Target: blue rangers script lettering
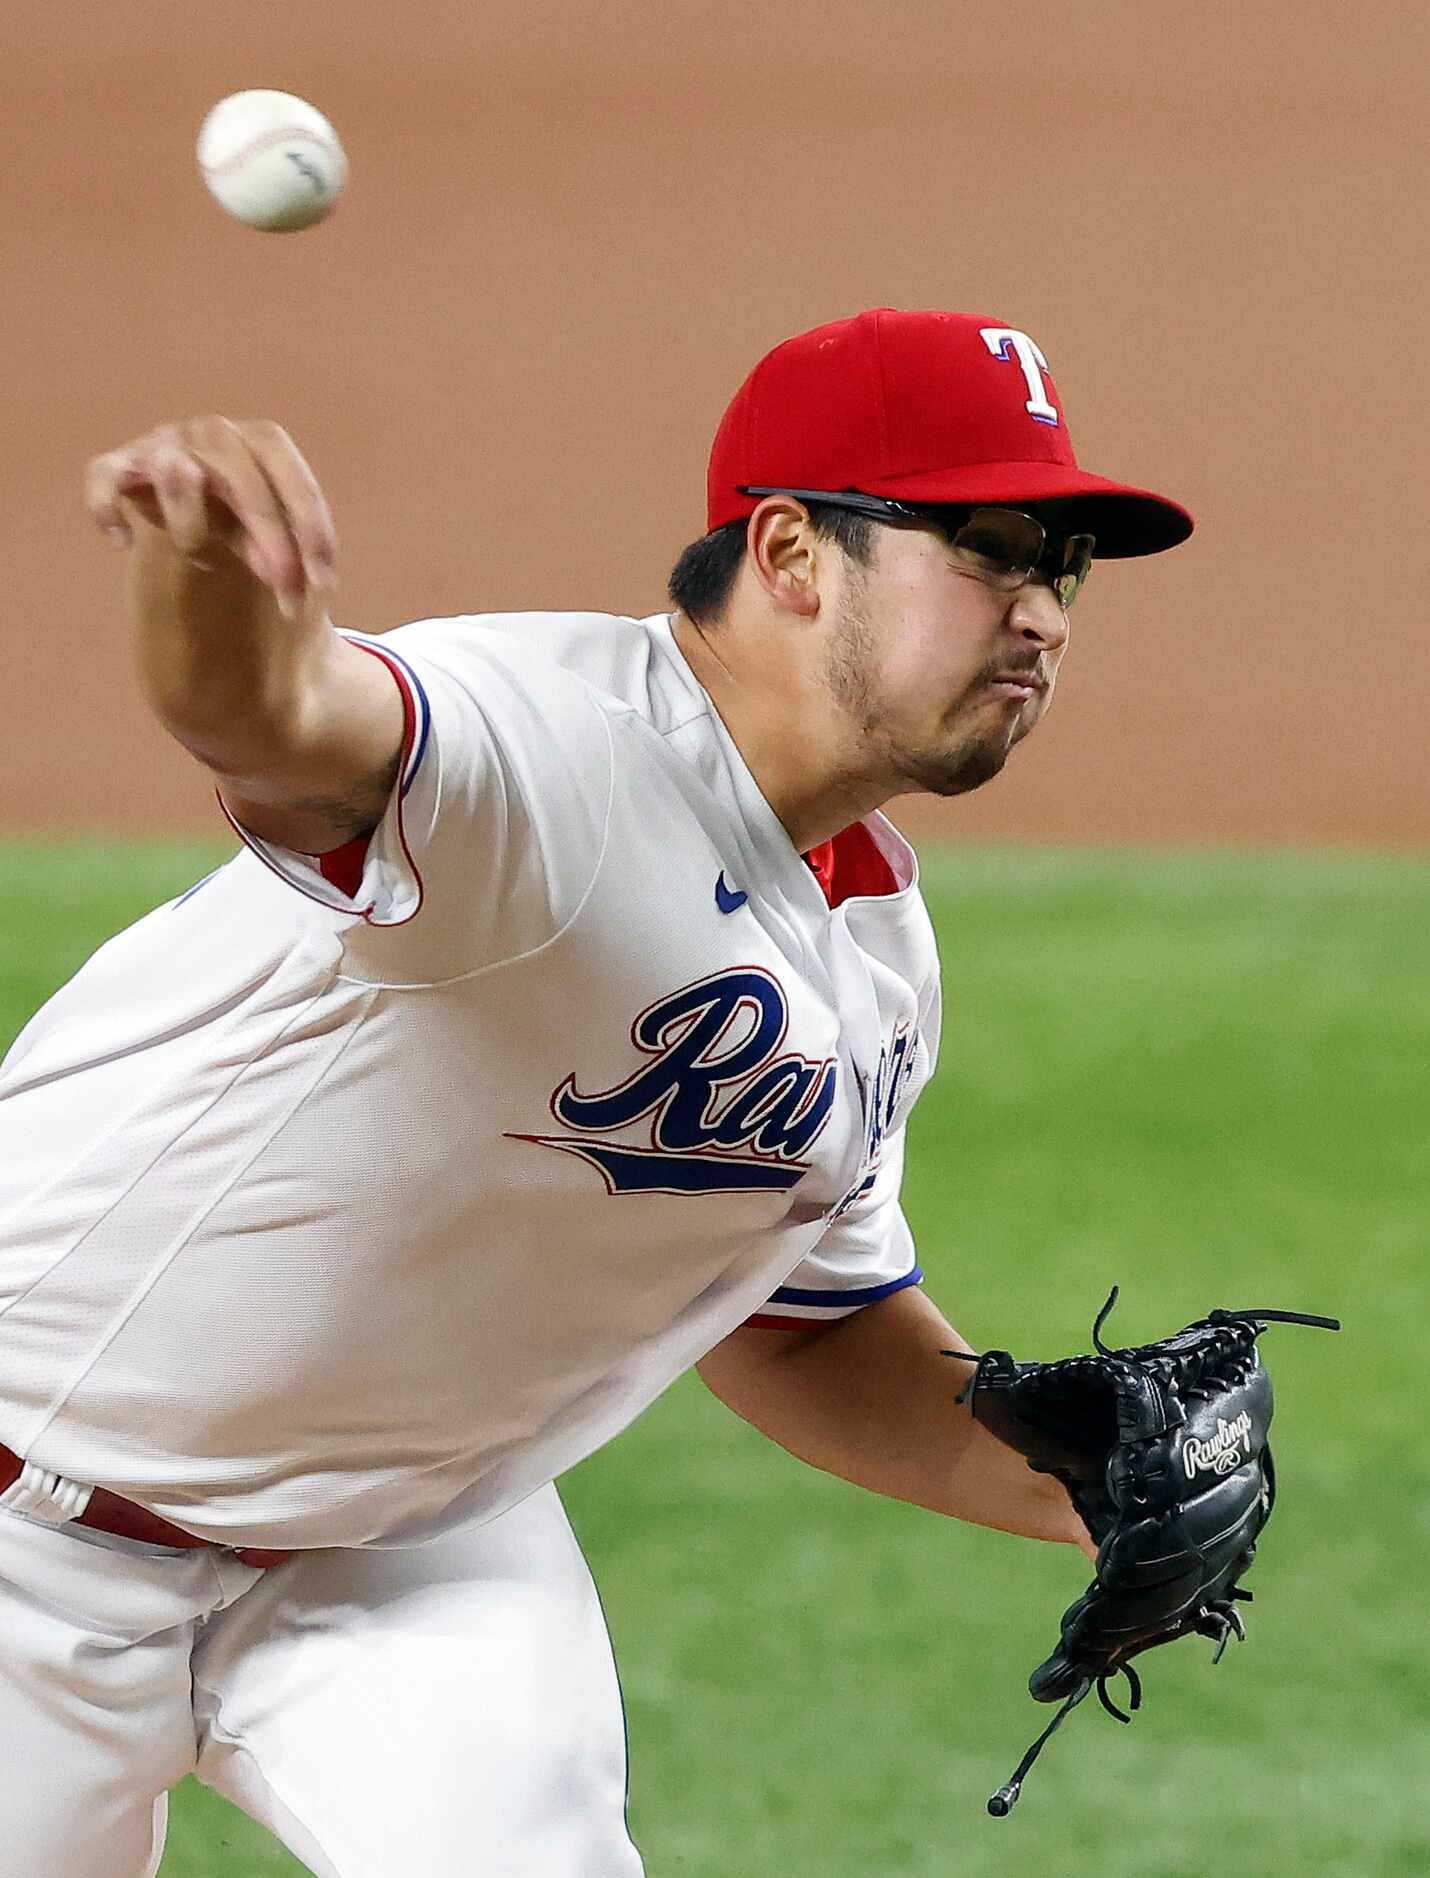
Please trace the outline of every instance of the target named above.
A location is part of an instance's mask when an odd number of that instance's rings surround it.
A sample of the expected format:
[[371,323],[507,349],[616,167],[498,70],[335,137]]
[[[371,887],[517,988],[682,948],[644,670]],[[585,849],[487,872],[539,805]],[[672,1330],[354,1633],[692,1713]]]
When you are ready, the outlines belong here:
[[[808,1170],[807,1152],[825,1126],[833,1109],[838,1073],[835,1060],[811,1061],[793,1052],[778,1054],[788,1027],[788,1005],[778,980],[756,967],[718,973],[660,999],[637,1018],[631,1033],[636,1048],[652,1059],[616,1087],[583,1095],[573,1074],[552,1094],[551,1113],[572,1133],[513,1137],[576,1154],[601,1171],[611,1193],[654,1192],[788,1191]],[[642,1124],[639,1141],[591,1140]]]

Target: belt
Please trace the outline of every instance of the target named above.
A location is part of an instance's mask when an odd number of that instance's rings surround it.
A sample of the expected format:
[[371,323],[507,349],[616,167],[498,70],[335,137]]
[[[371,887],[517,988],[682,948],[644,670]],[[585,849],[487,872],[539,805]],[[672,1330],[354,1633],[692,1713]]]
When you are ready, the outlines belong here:
[[[230,1548],[216,1547],[213,1542],[196,1537],[158,1515],[103,1488],[94,1487],[83,1511],[71,1523],[119,1537],[174,1549],[222,1549],[231,1551],[242,1563],[262,1570],[282,1563],[292,1556],[291,1552],[250,1547]],[[7,1491],[22,1474],[25,1464],[7,1447],[0,1443],[0,1493]]]

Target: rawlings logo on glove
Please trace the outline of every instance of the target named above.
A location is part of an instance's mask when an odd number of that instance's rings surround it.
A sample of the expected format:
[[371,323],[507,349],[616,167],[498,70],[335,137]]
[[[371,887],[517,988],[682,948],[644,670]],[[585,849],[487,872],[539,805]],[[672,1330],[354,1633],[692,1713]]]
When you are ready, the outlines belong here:
[[1118,1294],[1115,1286],[1092,1329],[1096,1353],[1044,1364],[1015,1362],[1008,1352],[944,1353],[976,1367],[959,1399],[1001,1440],[1025,1456],[1030,1467],[1060,1479],[1098,1548],[1096,1578],[1062,1616],[1060,1643],[1029,1679],[1034,1699],[1062,1703],[1057,1714],[1027,1752],[1011,1779],[987,1803],[994,1817],[1010,1813],[1032,1762],[1069,1712],[1095,1688],[1103,1708],[1123,1722],[1131,1719],[1109,1699],[1107,1684],[1117,1675],[1127,1678],[1132,1711],[1140,1706],[1140,1681],[1129,1659],[1183,1635],[1200,1634],[1216,1640],[1218,1662],[1229,1640],[1246,1634],[1236,1604],[1252,1598],[1237,1582],[1255,1557],[1255,1543],[1275,1504],[1275,1474],[1267,1438],[1273,1405],[1270,1377],[1259,1360],[1255,1341],[1271,1320],[1340,1329],[1336,1319],[1275,1310],[1217,1311],[1157,1344],[1109,1350],[1100,1334]]
[[1194,1479],[1197,1472],[1211,1470],[1220,1477],[1233,1472],[1242,1464],[1241,1442],[1251,1443],[1252,1427],[1250,1415],[1244,1412],[1233,1421],[1218,1420],[1217,1432],[1209,1441],[1201,1441],[1193,1437],[1187,1439],[1183,1451],[1183,1464],[1188,1480]]

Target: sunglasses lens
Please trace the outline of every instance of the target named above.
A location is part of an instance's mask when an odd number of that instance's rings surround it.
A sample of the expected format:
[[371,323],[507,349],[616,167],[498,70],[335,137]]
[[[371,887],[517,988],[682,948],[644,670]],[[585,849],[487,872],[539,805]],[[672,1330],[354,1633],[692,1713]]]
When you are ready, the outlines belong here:
[[997,588],[1013,591],[1026,581],[1038,563],[1046,540],[1041,524],[1030,517],[1013,510],[976,509],[951,537],[955,549],[973,565],[972,570]]
[[1090,570],[1096,538],[1090,535],[1073,535],[1051,543],[1050,570],[1053,588],[1064,611],[1071,607],[1082,587]]

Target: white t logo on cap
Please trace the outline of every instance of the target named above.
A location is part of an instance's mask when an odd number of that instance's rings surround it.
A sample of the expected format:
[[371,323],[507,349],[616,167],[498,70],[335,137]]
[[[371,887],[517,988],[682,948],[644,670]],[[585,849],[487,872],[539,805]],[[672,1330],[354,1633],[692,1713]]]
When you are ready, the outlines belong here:
[[1015,329],[1001,328],[983,328],[981,336],[991,353],[1000,360],[1008,361],[1011,355],[1015,356],[1023,372],[1029,394],[1025,409],[1038,422],[1055,426],[1059,424],[1059,416],[1055,406],[1049,401],[1043,374],[1049,369],[1045,358],[1037,344],[1026,334]]

